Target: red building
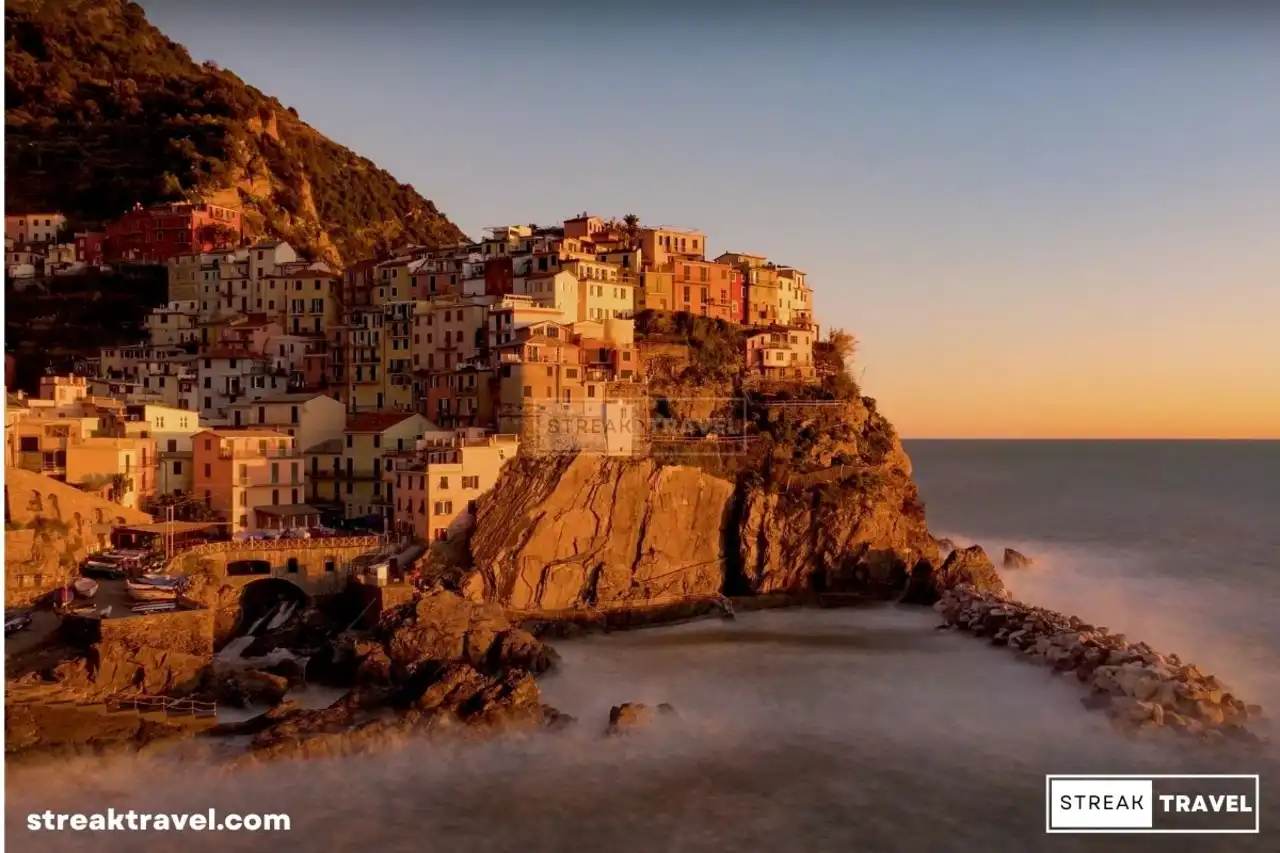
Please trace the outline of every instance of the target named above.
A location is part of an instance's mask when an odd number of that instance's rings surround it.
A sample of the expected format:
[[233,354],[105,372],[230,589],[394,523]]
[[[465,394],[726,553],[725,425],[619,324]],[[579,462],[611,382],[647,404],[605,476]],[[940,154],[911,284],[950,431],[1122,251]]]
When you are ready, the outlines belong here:
[[79,232],[74,235],[75,245],[75,255],[76,261],[90,265],[97,265],[103,260],[103,245],[105,234],[101,232]]
[[139,206],[107,224],[103,252],[106,261],[129,260],[162,264],[174,256],[237,246],[242,240],[242,226],[240,210],[203,203],[179,203],[145,208]]

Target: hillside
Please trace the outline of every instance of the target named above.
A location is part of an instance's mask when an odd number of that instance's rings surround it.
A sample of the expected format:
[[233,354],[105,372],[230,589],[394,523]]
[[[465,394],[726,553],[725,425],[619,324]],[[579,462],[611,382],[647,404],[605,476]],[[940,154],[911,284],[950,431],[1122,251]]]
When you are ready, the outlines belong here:
[[196,64],[186,50],[149,24],[140,5],[119,0],[13,0],[6,4],[6,207],[10,210],[58,209],[76,221],[102,221],[133,207],[199,194],[222,203],[240,201],[251,236],[280,236],[311,256],[341,263],[372,254],[380,248],[402,242],[438,245],[465,239],[460,230],[411,187],[302,122],[295,111],[211,63]]

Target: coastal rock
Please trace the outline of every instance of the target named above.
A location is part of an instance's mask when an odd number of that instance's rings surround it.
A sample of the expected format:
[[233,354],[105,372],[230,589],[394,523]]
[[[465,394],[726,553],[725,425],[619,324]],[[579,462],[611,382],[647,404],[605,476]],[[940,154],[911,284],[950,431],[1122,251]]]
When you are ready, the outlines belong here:
[[626,703],[611,708],[608,725],[604,733],[609,736],[615,736],[632,731],[639,727],[645,727],[652,724],[657,715],[656,709],[644,704],[636,703]]
[[[939,568],[935,569],[927,561],[920,561],[913,570],[906,591],[902,599],[903,603],[935,604],[945,592],[965,585],[983,593],[999,597],[1007,594],[1004,585],[994,565],[981,547],[975,546],[953,550]],[[969,619],[965,618],[962,627],[967,627]]]
[[750,416],[762,425],[758,440],[687,448],[690,455],[668,449],[628,459],[583,456],[522,456],[505,465],[499,484],[479,501],[476,526],[469,543],[472,569],[461,585],[469,598],[496,602],[536,620],[571,611],[589,614],[715,600],[721,595],[853,593],[889,600],[900,596],[916,563],[938,565],[938,546],[929,533],[909,461],[894,430],[866,397],[798,407],[795,400],[752,402]]
[[[399,677],[426,663],[465,662],[481,670],[496,671],[516,667],[535,673],[547,672],[558,658],[554,650],[527,632],[511,627],[500,605],[471,601],[446,590],[430,590],[380,628],[393,676]],[[374,652],[370,649],[354,648],[353,653],[366,659]]]
[[1034,565],[1034,560],[1014,549],[1009,548],[1005,548],[1003,552],[1002,566],[1006,569],[1017,569],[1028,568]]
[[277,705],[282,701],[289,688],[288,678],[254,669],[243,669],[216,673],[212,679],[214,684],[203,692],[213,701],[234,707],[242,708],[252,705]]
[[192,694],[202,688],[210,662],[209,657],[150,647],[130,649],[115,645],[99,644],[82,657],[62,662],[53,671],[54,680],[88,698],[99,698],[120,693],[140,693],[159,696]]
[[528,632],[517,628],[502,631],[490,651],[490,664],[500,668],[518,667],[537,675],[551,670],[559,661],[559,657],[553,648],[545,644]]

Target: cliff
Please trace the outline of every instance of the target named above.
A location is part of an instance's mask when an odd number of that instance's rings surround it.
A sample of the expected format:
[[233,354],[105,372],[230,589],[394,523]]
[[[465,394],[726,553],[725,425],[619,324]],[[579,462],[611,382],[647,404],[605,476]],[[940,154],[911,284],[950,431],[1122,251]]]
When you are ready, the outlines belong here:
[[931,574],[938,558],[906,456],[891,425],[875,411],[874,400],[757,400],[746,403],[753,436],[732,453],[675,455],[668,451],[637,458],[523,456],[508,465],[495,488],[480,501],[470,549],[472,568],[463,585],[469,596],[498,602],[517,611],[556,611],[588,605],[602,610],[668,603],[690,598],[784,592],[852,592],[887,598],[902,595],[913,567]]
[[149,523],[154,519],[149,515],[99,498],[45,476],[18,468],[5,468],[5,538],[6,604],[30,600],[61,584],[68,575],[75,575],[79,565],[90,552],[106,547],[112,524]]
[[140,5],[120,0],[17,0],[6,4],[6,207],[12,211],[57,209],[77,221],[102,221],[134,206],[198,196],[243,209],[248,236],[277,235],[311,256],[342,264],[397,243],[450,244],[464,236],[430,201],[386,172],[302,122],[295,111],[210,62],[196,64],[186,50],[149,24]]

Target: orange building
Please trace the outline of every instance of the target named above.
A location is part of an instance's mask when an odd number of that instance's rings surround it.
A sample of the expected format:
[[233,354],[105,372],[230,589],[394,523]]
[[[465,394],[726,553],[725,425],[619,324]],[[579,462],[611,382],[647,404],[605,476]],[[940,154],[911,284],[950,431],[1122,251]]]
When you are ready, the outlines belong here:
[[673,259],[671,263],[675,310],[738,323],[741,313],[740,299],[734,296],[741,290],[736,269],[727,264],[686,259]]
[[218,429],[201,431],[192,436],[193,455],[192,490],[195,496],[204,500],[207,506],[224,516],[233,532],[278,529],[314,523],[319,512],[303,503],[307,494],[306,473],[301,451],[295,446],[295,438],[274,430],[252,429]]

